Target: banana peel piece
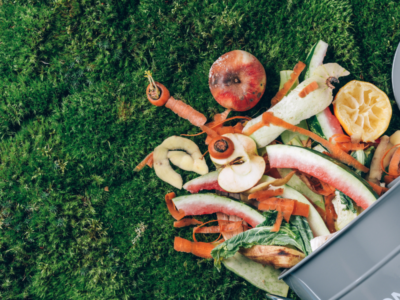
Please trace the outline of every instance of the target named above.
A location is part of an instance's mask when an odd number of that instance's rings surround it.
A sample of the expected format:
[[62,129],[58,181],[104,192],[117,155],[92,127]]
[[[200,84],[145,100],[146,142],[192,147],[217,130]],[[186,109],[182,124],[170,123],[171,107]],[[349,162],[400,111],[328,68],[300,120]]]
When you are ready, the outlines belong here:
[[[165,140],[162,144],[155,148],[153,155],[155,173],[160,179],[179,189],[181,189],[183,185],[183,181],[181,175],[174,171],[170,165],[169,158],[173,164],[185,170],[195,172],[201,175],[208,174],[208,167],[197,145],[191,140],[177,136],[171,136]],[[180,149],[186,151],[186,153],[181,151],[172,151]],[[168,152],[174,152],[171,154]]]

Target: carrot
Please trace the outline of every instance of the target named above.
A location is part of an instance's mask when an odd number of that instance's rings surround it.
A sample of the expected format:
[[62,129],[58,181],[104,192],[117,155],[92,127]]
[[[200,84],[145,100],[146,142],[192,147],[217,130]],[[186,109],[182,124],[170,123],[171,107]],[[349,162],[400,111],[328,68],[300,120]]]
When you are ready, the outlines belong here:
[[249,136],[255,132],[256,131],[260,129],[266,125],[261,121],[262,122],[259,122],[253,125],[244,132],[243,132],[244,134]]
[[[213,129],[215,128],[211,128],[206,125],[202,125],[201,127],[200,125],[201,130],[203,130],[203,132],[207,133],[208,136],[212,139],[213,139],[219,136],[219,134]],[[183,133],[182,135],[184,135]]]
[[263,199],[270,198],[276,196],[282,195],[284,190],[281,188],[274,190],[269,190],[259,191],[249,195],[248,198],[249,199]]
[[170,93],[166,87],[162,84],[154,81],[154,80],[150,71],[146,71],[145,73],[145,77],[149,79],[149,84],[146,90],[147,99],[148,99],[150,103],[156,106],[162,106],[167,102],[170,97]]
[[370,145],[366,144],[358,143],[352,143],[351,138],[352,137],[343,134],[337,133],[339,134],[335,134],[329,138],[329,142],[333,144],[335,144],[345,152],[347,152],[355,150],[363,150]]
[[271,124],[282,127],[293,132],[297,132],[301,134],[305,135],[318,142],[323,146],[330,151],[331,155],[336,159],[357,169],[365,173],[367,173],[369,169],[363,165],[354,158],[343,151],[336,145],[329,142],[315,134],[307,130],[293,125],[279,118],[274,116],[272,112],[265,112],[262,117],[262,121],[257,123],[246,130],[245,134],[249,135],[253,133],[253,127],[259,124],[259,123],[263,123],[265,126],[269,126]]
[[222,124],[220,124],[221,122],[226,120],[231,110],[230,109],[226,109],[224,112],[214,115],[213,119],[215,120],[204,125],[211,127],[217,124],[219,124],[216,128],[222,127]]
[[258,209],[261,210],[273,210],[282,211],[284,214],[284,218],[288,223],[291,215],[297,215],[301,216],[308,217],[309,211],[309,205],[297,201],[292,199],[282,198],[271,197],[271,198],[265,200],[259,204]]
[[271,230],[269,231],[274,232],[278,232],[280,229],[283,218],[283,213],[280,211],[278,211],[277,219],[276,220]]
[[400,155],[400,148],[398,148],[394,153],[390,162],[389,167],[389,173],[393,174],[397,174],[398,177],[400,175],[399,171]]
[[387,185],[392,182],[395,178],[395,176],[387,175],[384,177],[384,181],[386,185]]
[[229,158],[227,157],[231,156],[235,148],[233,143],[231,139],[225,136],[222,136],[217,133],[212,129],[204,125],[200,126],[200,128],[206,132],[207,132],[208,136],[212,137],[212,139],[208,146],[208,150],[210,154],[211,157],[218,159]]
[[384,193],[388,191],[388,188],[384,187],[381,187],[381,186],[374,183],[370,181],[368,181],[368,182],[377,194],[380,196]]
[[[207,127],[211,127],[216,124],[222,122],[220,121],[225,121],[231,110],[230,109],[226,109],[223,113],[217,114],[213,116],[214,121],[211,122],[206,124]],[[207,136],[205,144],[207,145],[211,142],[212,138],[209,136]],[[221,124],[214,128],[216,131],[217,129],[222,127],[222,124]]]
[[279,90],[277,94],[272,98],[271,102],[271,106],[273,106],[280,102],[290,89],[296,81],[301,73],[304,69],[306,66],[303,62],[299,61],[295,66],[290,76],[291,77],[284,85],[281,90]]
[[[236,117],[227,118],[226,120],[216,123],[211,126],[207,126],[208,128],[213,129],[222,124],[229,121],[236,119],[242,119],[251,120],[251,118],[243,116],[234,116]],[[207,132],[203,131],[202,132],[195,134],[180,134],[183,136],[198,136]]]
[[184,252],[191,253],[192,249],[192,242],[188,240],[179,237],[175,237],[174,242],[174,250],[181,252]]
[[149,159],[146,164],[151,168],[153,168],[154,158],[153,157],[153,153],[151,153],[151,157]]
[[297,202],[296,200],[288,199],[283,199],[285,200],[281,200],[280,206],[283,213],[283,217],[287,223],[288,222],[289,222],[291,216],[294,210],[295,204]]
[[217,129],[217,133],[221,135],[228,133],[235,133],[235,130],[233,126],[226,126],[218,128]]
[[[382,171],[388,175],[392,176],[396,178],[400,175],[398,172],[398,168],[399,162],[397,164],[397,170],[396,170],[396,162],[398,159],[397,157],[394,161],[393,158],[394,158],[396,153],[398,150],[395,151],[390,162],[389,167],[389,172],[386,172],[385,168],[384,167],[384,160],[387,155],[393,148],[398,147],[400,146],[400,144],[396,144],[391,148],[387,150],[381,159],[380,164]],[[390,170],[392,169],[392,171],[397,171],[395,172],[392,173]]]
[[307,204],[301,203],[296,200],[283,198],[270,197],[272,198],[267,199],[259,204],[258,209],[261,210],[274,210],[278,211],[277,219],[271,231],[272,232],[279,231],[282,221],[282,219],[286,219],[284,220],[289,223],[291,215],[297,215],[301,216],[308,217],[309,213],[309,205]]
[[282,198],[272,197],[270,198],[265,200],[258,205],[258,209],[261,210],[279,210],[280,203]]
[[308,218],[309,214],[309,212],[310,206],[308,204],[302,203],[298,201],[296,201],[295,204],[294,209],[292,214],[302,216]]
[[210,226],[208,227],[194,227],[193,230],[194,233],[213,234],[211,233],[219,233],[221,232],[220,228],[221,230],[220,226]]
[[[226,220],[213,220],[205,223],[202,223],[200,226],[193,228],[193,236],[195,241],[196,241],[195,234],[198,233],[208,234],[211,233],[221,233],[232,232],[237,230],[241,227],[244,227],[249,228],[249,227],[245,225],[244,226],[242,221],[238,221],[234,222]],[[204,225],[211,222],[216,222],[218,221],[220,225],[216,226],[202,227]]]
[[[220,234],[216,240],[211,243],[217,242],[221,235],[219,226],[214,226],[208,227],[206,227],[211,229],[202,229],[201,227],[209,223],[214,222],[218,222],[218,220],[212,220],[207,222],[206,222],[197,227],[196,226],[193,230],[193,239],[196,243],[197,241],[195,234],[199,232],[197,231],[203,230],[201,231],[205,231],[201,233],[220,233]],[[218,231],[219,230],[218,232],[217,229],[212,227],[218,227]],[[206,232],[209,231],[211,232]],[[214,232],[212,231],[216,231]]]
[[176,193],[172,192],[165,195],[165,199],[167,206],[168,209],[171,215],[177,220],[178,220],[182,219],[185,215],[184,211],[181,209],[178,211],[177,211],[173,202],[172,201],[173,198],[175,198],[175,194]]
[[337,217],[332,201],[334,199],[335,195],[335,193],[330,194],[332,195],[326,196],[325,197],[325,209],[326,215],[325,213],[326,219],[326,224],[330,233],[332,233],[336,232],[335,224],[334,223]]
[[193,108],[191,106],[184,103],[180,100],[176,100],[171,96],[166,103],[165,106],[170,109],[181,117],[186,119],[194,125],[199,127],[200,126],[205,124],[207,120],[207,119],[204,115]]
[[301,90],[298,95],[299,95],[300,98],[304,98],[305,97],[310,93],[318,89],[318,83],[315,81],[313,81]]
[[153,160],[153,152],[149,154],[134,168],[134,172],[138,172],[142,170],[146,164],[148,165],[150,160]]
[[337,133],[333,135],[329,138],[329,141],[332,143],[338,143],[351,142],[351,137],[344,134],[338,133]]
[[207,120],[205,116],[190,106],[184,103],[180,100],[175,100],[170,94],[167,88],[163,85],[161,83],[155,82],[150,71],[146,71],[145,75],[149,80],[150,84],[148,86],[146,90],[147,98],[153,105],[160,106],[166,105],[165,106],[170,109],[181,117],[186,119],[194,125],[196,126],[200,126],[205,124]]
[[185,218],[174,222],[174,227],[179,228],[188,226],[193,225],[201,224],[203,223],[194,218]]
[[244,127],[242,123],[240,122],[239,122],[233,127],[235,132],[235,133],[239,133],[241,134],[243,130]]
[[226,224],[225,226],[224,224],[220,225],[220,227],[221,233],[230,232],[231,232],[235,231],[244,226],[242,223],[242,221],[237,221],[235,222]]
[[182,252],[191,253],[199,257],[206,258],[212,258],[211,253],[215,246],[210,243],[198,242],[192,242],[188,240],[179,237],[175,237],[174,244],[174,249],[177,251]]

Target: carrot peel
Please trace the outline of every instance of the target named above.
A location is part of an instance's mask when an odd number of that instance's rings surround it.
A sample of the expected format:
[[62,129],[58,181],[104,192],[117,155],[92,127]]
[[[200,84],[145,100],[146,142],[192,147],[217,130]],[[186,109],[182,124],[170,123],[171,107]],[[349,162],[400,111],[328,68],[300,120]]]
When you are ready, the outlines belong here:
[[191,253],[199,257],[206,258],[212,258],[211,253],[215,246],[210,243],[198,242],[192,242],[188,240],[179,237],[175,237],[174,244],[174,249],[177,251],[182,252]]
[[400,175],[399,171],[400,155],[400,148],[398,148],[394,153],[391,159],[389,166],[389,174],[391,174],[394,176],[398,176]]
[[248,198],[249,199],[265,199],[270,198],[275,196],[279,196],[283,194],[284,190],[281,188],[273,190],[267,190],[259,191],[249,195]]
[[299,61],[295,66],[293,70],[293,73],[291,73],[290,78],[278,92],[271,101],[271,106],[273,106],[280,102],[290,89],[298,78],[299,76],[306,66],[303,62]]
[[381,186],[369,181],[368,182],[376,193],[380,196],[384,193],[388,191],[388,188],[384,187],[381,187]]
[[259,210],[274,210],[278,211],[277,218],[271,232],[279,231],[283,218],[287,222],[289,222],[291,215],[298,215],[308,217],[309,213],[309,205],[307,204],[301,203],[296,200],[284,198],[272,197],[260,203],[258,207]]
[[177,211],[173,202],[172,201],[173,198],[175,198],[175,193],[173,192],[166,194],[165,199],[167,206],[168,209],[171,215],[178,221],[184,217],[185,217],[185,214],[183,210],[181,209],[178,211]]
[[318,83],[315,81],[313,81],[301,90],[299,94],[298,94],[300,98],[304,98],[310,93],[318,89]]
[[287,122],[275,116],[274,116],[272,112],[265,112],[262,116],[262,121],[255,124],[246,130],[243,134],[250,135],[255,131],[253,128],[261,123],[265,126],[269,126],[271,124],[284,128],[293,132],[297,132],[301,134],[305,135],[318,142],[330,151],[332,157],[361,171],[366,173],[370,170],[363,165],[354,158],[346,153],[336,145],[333,144],[313,133],[308,130],[298,127]]
[[203,223],[194,218],[184,218],[182,219],[174,222],[174,226],[175,228],[179,228],[188,226],[193,225],[199,225]]
[[[219,122],[216,123],[211,126],[212,125],[208,126],[206,125],[208,128],[213,129],[226,122],[236,119],[240,119],[251,120],[251,118],[243,116],[234,116],[236,117],[227,118],[226,120]],[[183,136],[198,136],[207,132],[203,131],[202,132],[195,134],[180,134]]]
[[[138,172],[141,171],[147,164],[150,167],[152,167],[153,156],[153,152],[152,152],[146,156],[134,169],[134,172]],[[151,165],[148,164],[152,163],[151,164]]]

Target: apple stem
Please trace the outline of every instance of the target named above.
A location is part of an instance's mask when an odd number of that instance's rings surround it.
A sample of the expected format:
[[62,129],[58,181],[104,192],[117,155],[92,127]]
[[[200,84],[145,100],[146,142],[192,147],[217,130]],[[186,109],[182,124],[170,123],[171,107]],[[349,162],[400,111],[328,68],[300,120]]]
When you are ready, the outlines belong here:
[[145,77],[148,78],[149,81],[151,86],[152,86],[150,90],[150,96],[155,100],[159,99],[160,95],[160,91],[155,82],[152,76],[152,75],[151,71],[145,71]]

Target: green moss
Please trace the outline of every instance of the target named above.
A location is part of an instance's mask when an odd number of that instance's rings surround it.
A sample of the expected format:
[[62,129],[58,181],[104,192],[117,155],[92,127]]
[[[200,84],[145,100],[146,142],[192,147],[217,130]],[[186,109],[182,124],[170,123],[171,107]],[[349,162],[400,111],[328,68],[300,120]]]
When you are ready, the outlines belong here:
[[[93,1],[89,0],[31,1],[17,1],[0,0],[0,218],[0,299],[263,299],[264,293],[225,269],[218,273],[211,261],[173,251],[174,236],[191,238],[191,228],[174,229],[164,202],[164,195],[175,189],[158,179],[149,167],[136,174],[132,169],[168,136],[199,132],[196,128],[164,107],[151,106],[143,93],[147,84],[144,71],[150,69],[156,79],[166,85],[173,96],[186,102],[211,118],[214,113],[224,111],[213,99],[208,87],[208,71],[214,61],[225,52],[235,49],[243,49],[255,55],[265,67],[267,75],[267,89],[260,103],[245,115],[253,116],[268,107],[279,86],[279,71],[292,68],[300,60],[304,60],[311,46],[321,38],[330,44],[326,61],[336,61],[353,73],[341,83],[361,77],[376,84],[393,98],[390,83],[391,60],[399,38],[399,9],[388,1],[383,4],[371,1],[270,1]],[[193,173],[181,172],[185,182],[197,176]],[[194,141],[205,151],[203,137],[195,137]],[[397,111],[392,123],[395,127],[399,121]],[[175,191],[181,196],[185,191]]]

